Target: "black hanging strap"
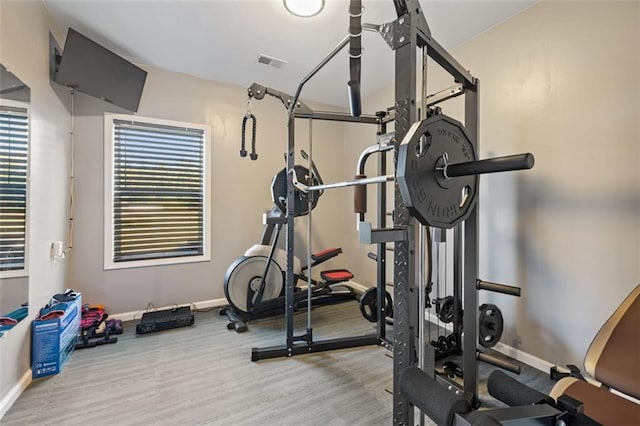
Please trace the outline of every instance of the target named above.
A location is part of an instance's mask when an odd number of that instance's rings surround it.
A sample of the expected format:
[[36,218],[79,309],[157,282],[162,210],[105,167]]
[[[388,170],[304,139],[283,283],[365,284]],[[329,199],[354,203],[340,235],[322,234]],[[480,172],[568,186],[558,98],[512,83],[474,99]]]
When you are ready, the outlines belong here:
[[257,122],[256,118],[252,113],[248,112],[244,117],[242,123],[242,134],[240,156],[243,157],[247,157],[246,144],[246,128],[247,122],[250,118],[252,122],[252,132],[251,151],[250,156],[251,160],[255,160],[259,157],[256,152],[256,134]]

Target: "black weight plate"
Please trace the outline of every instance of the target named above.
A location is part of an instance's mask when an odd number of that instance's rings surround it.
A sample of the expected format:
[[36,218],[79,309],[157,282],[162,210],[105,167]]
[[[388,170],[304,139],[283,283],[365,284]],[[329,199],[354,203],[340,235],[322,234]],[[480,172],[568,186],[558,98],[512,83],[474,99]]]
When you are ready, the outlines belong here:
[[[364,318],[371,322],[376,322],[378,318],[377,315],[378,311],[377,306],[377,288],[370,288],[363,293],[359,302],[359,308]],[[388,318],[393,316],[393,301],[389,292],[385,291],[385,314]]]
[[[273,178],[271,186],[271,190],[272,200],[282,213],[286,213],[287,189],[287,179],[286,168],[282,168]],[[294,216],[300,216],[308,214],[309,210],[308,205],[308,197],[312,198],[312,209],[316,207],[320,193],[316,191],[306,194],[300,190],[296,189],[294,193]],[[300,165],[294,166],[298,182],[306,185],[318,185],[318,181],[315,177],[310,184],[309,179],[310,174],[308,168]]]
[[468,134],[461,123],[447,116],[439,114],[417,123],[409,131],[399,148],[397,180],[403,200],[410,212],[421,224],[442,228],[451,228],[461,221],[467,218],[473,209],[477,198],[478,176],[464,176],[445,179],[441,170],[436,170],[443,165],[442,158],[446,152],[448,164],[472,161],[477,159],[474,147]]
[[484,304],[480,306],[479,325],[479,342],[483,347],[490,348],[494,347],[500,340],[503,332],[504,323],[502,314],[500,309],[495,304]]
[[438,299],[441,303],[439,306],[438,317],[442,322],[446,323],[450,323],[453,321],[454,307],[454,300],[453,296],[448,296],[443,299]]

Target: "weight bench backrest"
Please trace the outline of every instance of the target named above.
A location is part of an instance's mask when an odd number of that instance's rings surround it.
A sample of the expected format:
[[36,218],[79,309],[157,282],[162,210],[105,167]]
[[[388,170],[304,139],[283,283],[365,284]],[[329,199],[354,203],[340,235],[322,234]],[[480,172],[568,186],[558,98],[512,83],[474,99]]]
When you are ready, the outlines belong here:
[[640,400],[640,283],[627,297],[599,331],[587,351],[584,364],[586,373],[606,386]]

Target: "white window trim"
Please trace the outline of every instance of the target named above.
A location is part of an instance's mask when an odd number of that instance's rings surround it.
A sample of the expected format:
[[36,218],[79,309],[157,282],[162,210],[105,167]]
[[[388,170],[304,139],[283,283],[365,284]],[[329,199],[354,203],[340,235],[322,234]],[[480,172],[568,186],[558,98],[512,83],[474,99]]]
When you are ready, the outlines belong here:
[[24,268],[19,270],[0,271],[0,278],[4,279],[11,278],[20,278],[29,276],[29,263],[30,217],[31,207],[30,202],[31,170],[31,154],[32,128],[30,103],[17,101],[6,99],[0,99],[0,106],[4,106],[25,109],[28,119],[27,164],[27,185],[25,227],[25,247]]
[[[210,192],[211,188],[210,175],[211,151],[210,126],[206,125],[131,115],[104,113],[104,120],[104,248],[104,269],[109,270],[191,263],[211,261],[211,199]],[[204,172],[203,176],[204,188],[204,203],[203,244],[203,255],[120,262],[113,262],[114,243],[113,220],[113,144],[113,120],[124,120],[137,121],[151,124],[200,129],[204,131]]]

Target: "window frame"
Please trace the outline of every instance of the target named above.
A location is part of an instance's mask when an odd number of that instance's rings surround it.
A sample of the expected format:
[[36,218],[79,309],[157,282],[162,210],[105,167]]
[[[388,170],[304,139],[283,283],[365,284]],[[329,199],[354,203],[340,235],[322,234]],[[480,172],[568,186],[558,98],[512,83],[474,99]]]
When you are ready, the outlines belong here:
[[[133,115],[105,113],[104,118],[104,263],[104,270],[111,270],[193,263],[211,261],[211,172],[210,168],[211,160],[211,136],[210,126],[206,125]],[[154,125],[179,127],[203,130],[203,254],[198,256],[181,256],[142,260],[135,260],[115,262],[114,257],[115,234],[114,229],[114,204],[113,200],[114,178],[114,120],[132,121]]]
[[26,172],[25,219],[24,266],[22,269],[17,269],[4,271],[0,271],[0,279],[19,278],[24,278],[29,276],[29,257],[30,213],[31,209],[30,202],[31,162],[31,144],[32,137],[31,108],[29,103],[0,98],[0,107],[18,108],[24,110],[27,117],[27,168]]

